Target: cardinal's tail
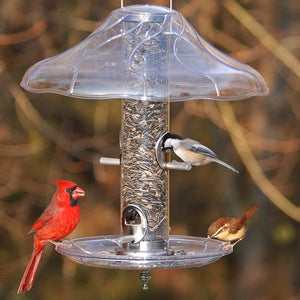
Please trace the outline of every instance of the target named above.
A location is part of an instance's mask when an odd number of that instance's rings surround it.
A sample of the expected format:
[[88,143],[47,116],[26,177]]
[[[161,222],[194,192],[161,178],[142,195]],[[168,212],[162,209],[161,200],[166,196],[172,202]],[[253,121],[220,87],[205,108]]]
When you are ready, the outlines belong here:
[[32,253],[30,260],[27,266],[20,284],[17,293],[19,294],[23,292],[25,292],[31,289],[40,260],[44,249],[46,244],[47,243],[43,243],[40,241],[35,240],[35,246]]

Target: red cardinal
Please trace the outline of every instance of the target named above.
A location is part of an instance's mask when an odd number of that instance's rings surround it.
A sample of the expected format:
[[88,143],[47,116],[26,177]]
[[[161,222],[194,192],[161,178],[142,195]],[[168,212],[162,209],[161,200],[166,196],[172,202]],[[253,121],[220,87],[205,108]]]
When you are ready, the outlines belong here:
[[34,233],[34,248],[29,262],[27,266],[19,287],[17,293],[25,292],[31,289],[38,266],[44,249],[48,241],[51,240],[55,241],[65,237],[73,231],[79,222],[80,216],[80,209],[78,203],[78,198],[83,197],[86,193],[73,182],[65,180],[54,180],[54,182],[58,187],[49,205],[33,225],[28,234]]

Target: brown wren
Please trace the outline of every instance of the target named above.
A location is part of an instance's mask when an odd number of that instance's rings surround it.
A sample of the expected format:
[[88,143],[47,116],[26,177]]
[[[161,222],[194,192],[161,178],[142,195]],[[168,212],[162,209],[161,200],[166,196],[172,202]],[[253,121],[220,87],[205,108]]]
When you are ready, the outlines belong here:
[[224,217],[220,218],[211,224],[208,229],[208,238],[212,238],[227,242],[236,241],[231,245],[233,246],[243,239],[244,239],[248,227],[249,219],[261,208],[256,204],[250,206],[246,212],[242,216],[234,217]]

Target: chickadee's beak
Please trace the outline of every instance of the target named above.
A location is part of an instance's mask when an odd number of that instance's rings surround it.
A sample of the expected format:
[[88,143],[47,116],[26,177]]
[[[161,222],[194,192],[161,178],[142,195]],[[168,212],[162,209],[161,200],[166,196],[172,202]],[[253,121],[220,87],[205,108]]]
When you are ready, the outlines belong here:
[[75,198],[73,199],[78,198],[86,196],[85,195],[84,189],[83,191],[80,187],[76,187],[73,191],[72,194],[72,198]]

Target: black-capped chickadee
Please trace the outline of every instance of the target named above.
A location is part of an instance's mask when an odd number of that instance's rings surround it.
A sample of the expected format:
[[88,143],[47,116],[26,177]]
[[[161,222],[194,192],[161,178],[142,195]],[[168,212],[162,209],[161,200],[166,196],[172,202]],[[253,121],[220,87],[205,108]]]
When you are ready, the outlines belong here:
[[185,162],[190,165],[195,166],[205,165],[209,163],[214,162],[218,163],[224,166],[237,173],[239,173],[238,171],[228,164],[220,160],[214,152],[199,142],[191,139],[182,137],[176,134],[166,133],[163,138],[162,145],[162,150],[166,151],[172,149],[178,157],[179,157]]

